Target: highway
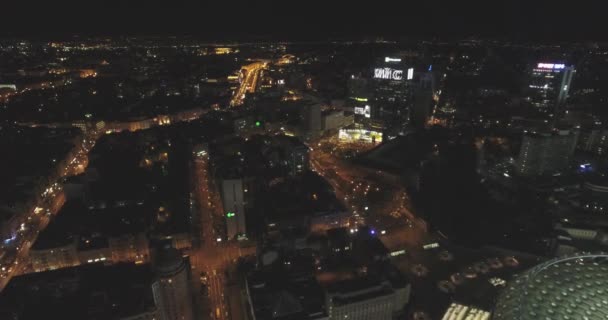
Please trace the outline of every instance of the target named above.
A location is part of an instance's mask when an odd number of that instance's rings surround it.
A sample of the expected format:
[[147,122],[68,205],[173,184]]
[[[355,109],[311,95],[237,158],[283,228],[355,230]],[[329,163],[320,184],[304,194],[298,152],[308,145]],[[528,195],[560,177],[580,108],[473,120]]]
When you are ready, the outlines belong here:
[[244,74],[239,86],[233,95],[232,99],[230,102],[230,106],[239,106],[243,104],[245,98],[247,93],[254,93],[257,89],[259,81],[260,72],[267,67],[267,62],[256,62],[251,64],[243,66],[241,70]]

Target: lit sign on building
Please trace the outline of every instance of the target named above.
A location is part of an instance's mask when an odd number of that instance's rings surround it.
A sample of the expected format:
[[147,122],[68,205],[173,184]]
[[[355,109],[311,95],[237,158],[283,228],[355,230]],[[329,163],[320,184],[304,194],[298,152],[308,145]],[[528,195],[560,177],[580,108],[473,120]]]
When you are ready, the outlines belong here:
[[385,57],[385,62],[400,62],[403,61],[399,58],[397,58]]
[[363,129],[340,129],[339,134],[339,140],[343,141],[352,142],[361,142],[382,143],[382,132],[371,131]]
[[545,63],[538,63],[537,68],[542,69],[563,69],[565,68],[565,64],[561,64]]
[[363,115],[367,118],[370,118],[371,116],[371,107],[368,105],[364,106],[366,107],[355,107],[354,109],[354,113],[356,114]]
[[437,248],[439,247],[439,244],[437,243],[429,243],[431,244],[427,244],[423,246],[423,249],[428,250],[428,249]]
[[374,71],[374,78],[378,79],[399,80],[403,80],[403,70],[399,70],[390,68],[376,68]]
[[414,68],[413,70],[413,68],[409,68],[407,74],[407,80],[409,80],[413,79]]
[[407,252],[404,250],[396,250],[398,251],[394,251],[390,253],[390,256],[394,257],[402,255],[403,255]]

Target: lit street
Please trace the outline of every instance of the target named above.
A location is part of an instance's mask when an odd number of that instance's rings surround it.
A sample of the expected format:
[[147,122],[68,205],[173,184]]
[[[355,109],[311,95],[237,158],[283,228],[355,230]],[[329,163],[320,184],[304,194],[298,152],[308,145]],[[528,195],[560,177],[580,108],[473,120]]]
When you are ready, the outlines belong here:
[[229,303],[241,306],[240,294],[226,294],[226,278],[225,273],[229,265],[234,265],[239,257],[248,255],[255,254],[255,247],[242,248],[238,242],[226,242],[224,235],[214,226],[221,226],[224,218],[220,197],[209,177],[208,166],[208,154],[195,157],[194,168],[196,190],[196,201],[199,207],[201,218],[202,246],[190,254],[191,262],[193,266],[193,278],[199,278],[202,271],[207,274],[207,290],[212,319],[224,320],[231,319]]
[[410,211],[407,196],[404,189],[396,178],[382,172],[365,168],[351,164],[341,159],[331,151],[327,152],[339,146],[340,142],[330,139],[323,139],[313,146],[313,149],[310,154],[312,168],[329,182],[333,187],[338,198],[343,201],[346,207],[350,209],[358,224],[365,224],[375,228],[382,237],[383,241],[392,244],[388,247],[398,247],[410,249],[417,249],[432,238],[427,232],[425,223],[422,219],[418,218]]
[[260,74],[259,75],[260,71],[266,68],[267,64],[264,62],[257,62],[242,67],[243,76],[241,82],[236,90],[230,103],[231,106],[237,106],[242,105],[244,100],[247,93],[252,93],[256,91]]

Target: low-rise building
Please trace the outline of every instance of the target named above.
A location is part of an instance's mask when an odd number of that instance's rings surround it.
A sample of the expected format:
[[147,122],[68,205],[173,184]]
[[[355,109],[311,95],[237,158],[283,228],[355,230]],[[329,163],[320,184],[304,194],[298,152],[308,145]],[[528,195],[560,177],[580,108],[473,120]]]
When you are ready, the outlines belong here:
[[106,266],[100,263],[24,275],[13,278],[0,295],[0,318],[5,319],[35,320],[40,319],[73,319],[90,320],[105,319],[128,320],[160,320],[152,294],[152,284],[153,274],[149,265],[121,264],[110,266]]

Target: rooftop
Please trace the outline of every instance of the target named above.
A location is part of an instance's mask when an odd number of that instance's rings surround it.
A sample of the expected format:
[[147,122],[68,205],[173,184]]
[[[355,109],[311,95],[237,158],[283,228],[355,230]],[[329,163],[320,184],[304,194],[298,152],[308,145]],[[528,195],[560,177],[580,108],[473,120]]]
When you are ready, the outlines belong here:
[[601,253],[597,254],[581,253],[547,261],[523,273],[510,282],[499,298],[494,314],[494,319],[498,320],[507,319],[511,320],[544,319],[599,319],[608,317],[608,301],[606,297],[606,288],[608,288],[608,254]]
[[48,177],[73,147],[74,140],[81,132],[77,129],[55,129],[20,127],[2,124],[0,128],[0,150],[2,150],[2,166],[0,170],[0,207],[5,206],[12,209],[18,204],[29,200],[38,186],[41,177]]
[[69,244],[77,239],[81,248],[88,247],[95,248],[96,243],[103,247],[107,240],[107,237],[144,232],[151,228],[154,217],[155,208],[148,205],[131,205],[120,207],[97,208],[89,209],[84,203],[76,201],[68,201],[62,208],[55,219],[53,219],[46,229],[41,232],[33,246],[34,250],[44,250]]
[[344,305],[358,302],[392,294],[394,292],[390,285],[390,283],[382,281],[378,277],[366,276],[368,277],[355,278],[337,282],[327,288],[328,294],[332,295],[332,301],[334,305]]
[[14,278],[0,295],[0,318],[5,319],[15,317],[22,320],[53,319],[118,319],[155,310],[151,288],[152,274],[149,265],[120,264],[108,267],[101,264],[90,264],[83,266],[26,275]]

